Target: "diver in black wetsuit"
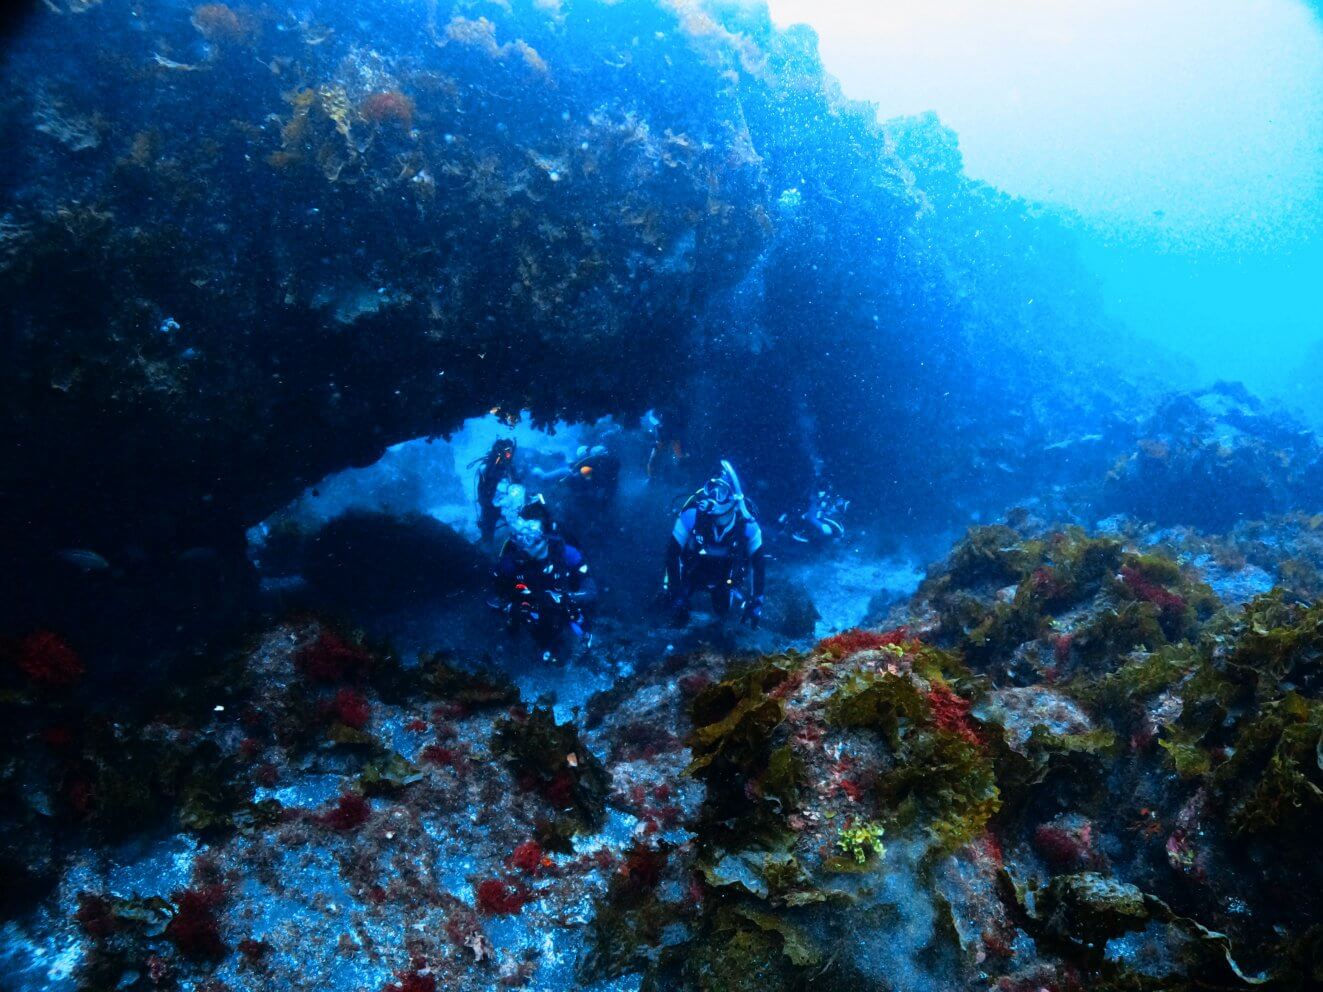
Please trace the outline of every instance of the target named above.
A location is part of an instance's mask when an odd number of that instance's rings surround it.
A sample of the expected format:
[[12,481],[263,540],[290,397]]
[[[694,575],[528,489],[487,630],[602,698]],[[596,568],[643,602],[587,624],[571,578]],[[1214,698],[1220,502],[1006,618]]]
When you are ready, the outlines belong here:
[[684,444],[685,419],[677,410],[664,413],[650,411],[645,421],[654,442],[647,461],[647,476],[650,483],[670,483],[688,457]]
[[516,446],[512,439],[497,439],[485,455],[470,464],[470,469],[479,466],[475,478],[475,496],[478,512],[478,527],[483,542],[490,542],[494,535],[496,526],[501,517],[501,510],[496,504],[496,497],[500,483],[514,481],[514,458]]
[[511,631],[525,625],[543,651],[544,660],[563,657],[575,642],[592,643],[585,611],[596,599],[596,585],[585,558],[580,550],[560,535],[549,530],[540,514],[521,515],[503,549],[493,575],[497,600],[502,610],[508,614]]
[[665,587],[673,622],[680,626],[688,620],[689,599],[697,589],[708,589],[713,610],[724,618],[735,599],[743,600],[742,621],[756,628],[761,620],[765,582],[766,562],[761,528],[730,463],[722,461],[722,471],[689,499],[677,518],[667,550]]
[[815,489],[805,509],[782,514],[778,522],[793,543],[804,545],[822,545],[841,540],[846,533],[841,519],[851,502],[839,496],[827,485]]

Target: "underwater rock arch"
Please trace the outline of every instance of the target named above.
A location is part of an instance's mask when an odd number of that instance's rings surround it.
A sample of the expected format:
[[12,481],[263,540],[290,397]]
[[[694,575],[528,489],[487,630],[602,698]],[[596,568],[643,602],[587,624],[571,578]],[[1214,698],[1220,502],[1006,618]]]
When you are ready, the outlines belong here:
[[[988,392],[1044,383],[1079,406],[1040,361],[1004,382],[985,376],[935,402],[977,337],[981,347],[1100,320],[1067,275],[1005,271],[1012,246],[1062,238],[1051,223],[962,176],[954,137],[931,118],[882,127],[870,106],[846,101],[820,64],[812,31],[775,29],[765,9],[741,5],[525,3],[473,8],[464,2],[382,6],[366,13],[314,3],[305,18],[210,5],[127,13],[121,3],[67,5],[34,14],[9,46],[0,127],[24,139],[1,167],[0,292],[8,301],[2,405],[7,458],[1,495],[6,549],[24,588],[4,606],[4,626],[91,624],[83,606],[100,603],[93,641],[112,643],[130,631],[219,623],[252,587],[242,552],[244,530],[330,471],[372,462],[391,442],[445,432],[496,405],[549,421],[638,412],[719,376],[806,383],[803,389],[717,391],[708,444],[726,447],[749,422],[778,442],[803,419],[846,437],[879,420],[939,431],[989,414]],[[942,476],[926,454],[896,443],[880,453],[884,476],[844,449],[856,483],[903,499]],[[71,582],[66,551],[92,551],[104,563]],[[1043,318],[1001,304],[1032,282]],[[976,252],[960,233],[976,222],[1000,241]],[[108,40],[112,56],[95,55],[91,39]]]

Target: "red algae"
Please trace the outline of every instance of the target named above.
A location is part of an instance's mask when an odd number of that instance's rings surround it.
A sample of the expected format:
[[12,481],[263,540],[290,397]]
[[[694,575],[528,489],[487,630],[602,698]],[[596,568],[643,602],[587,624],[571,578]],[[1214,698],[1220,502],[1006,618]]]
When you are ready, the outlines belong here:
[[1186,600],[1179,595],[1144,577],[1139,570],[1129,566],[1123,566],[1121,572],[1122,582],[1133,595],[1154,605],[1165,618],[1179,619],[1186,609]]
[[318,817],[319,822],[337,831],[346,832],[360,828],[371,817],[371,809],[366,799],[355,793],[346,792],[340,796],[335,807]]
[[209,886],[201,888],[182,890],[174,894],[173,900],[178,909],[163,933],[185,958],[202,961],[217,961],[225,956],[227,949],[220,935],[217,911],[225,898],[224,889],[219,886]]
[[1053,653],[1055,661],[1060,664],[1063,664],[1069,660],[1073,644],[1074,635],[1069,633],[1058,635],[1053,643]]
[[432,744],[423,749],[420,756],[422,761],[429,764],[444,766],[458,767],[459,757],[455,750],[439,744]]
[[237,950],[244,960],[251,963],[259,962],[271,953],[273,949],[271,944],[266,941],[253,938],[244,938],[237,944]]
[[256,32],[256,27],[249,16],[237,12],[223,3],[210,3],[198,6],[192,11],[191,23],[208,41],[244,44],[251,42]]
[[382,992],[435,992],[437,985],[436,979],[433,975],[423,973],[419,971],[397,973],[398,981],[384,986]]
[[479,912],[485,915],[513,915],[519,913],[524,905],[533,900],[533,895],[526,887],[494,878],[481,881],[475,887],[475,905]]
[[355,730],[362,730],[369,721],[371,714],[371,706],[363,694],[353,689],[341,688],[337,693],[331,706],[331,714],[336,721]]
[[78,908],[73,917],[83,932],[95,940],[102,940],[108,937],[118,929],[118,924],[113,914],[109,901],[103,896],[81,891],[78,895]]
[[350,643],[332,632],[322,632],[316,641],[302,647],[295,656],[295,666],[304,677],[313,682],[331,683],[360,679],[367,675],[373,666],[374,660],[371,654],[361,646]]
[[630,886],[640,891],[655,889],[660,882],[662,872],[666,863],[666,854],[657,849],[637,842],[627,853],[620,866],[619,873]]
[[858,652],[903,644],[910,639],[908,627],[903,626],[883,632],[852,629],[822,640],[816,646],[815,650],[823,652],[836,660]]
[[509,868],[533,875],[541,874],[545,869],[551,866],[552,862],[546,856],[540,844],[533,840],[522,843],[506,858],[506,864]]
[[396,123],[406,131],[411,127],[415,107],[411,98],[397,90],[387,90],[373,93],[366,97],[360,105],[360,112],[364,119],[375,124]]
[[960,737],[968,743],[979,746],[986,742],[969,717],[970,701],[959,696],[946,684],[937,681],[927,693],[927,699],[932,710],[935,721],[940,728]]
[[1066,817],[1038,825],[1033,834],[1033,843],[1036,850],[1052,870],[1063,872],[1077,871],[1099,867],[1101,859],[1096,850],[1092,824],[1086,818]]
[[18,646],[16,662],[19,669],[34,685],[49,689],[67,689],[78,683],[85,673],[86,669],[76,652],[59,635],[47,630],[40,630],[26,636]]

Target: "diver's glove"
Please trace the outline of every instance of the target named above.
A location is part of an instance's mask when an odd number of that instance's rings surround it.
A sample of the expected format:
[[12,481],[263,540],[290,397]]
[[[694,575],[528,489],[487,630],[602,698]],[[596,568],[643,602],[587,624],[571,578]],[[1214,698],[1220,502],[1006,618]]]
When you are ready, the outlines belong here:
[[756,596],[746,600],[743,607],[741,622],[749,625],[756,630],[760,625],[762,614],[763,596]]

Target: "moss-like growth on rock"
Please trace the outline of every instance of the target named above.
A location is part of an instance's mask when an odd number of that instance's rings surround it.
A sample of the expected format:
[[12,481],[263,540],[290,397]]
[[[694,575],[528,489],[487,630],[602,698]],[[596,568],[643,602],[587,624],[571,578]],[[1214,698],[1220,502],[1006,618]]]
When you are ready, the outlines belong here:
[[908,675],[856,675],[834,695],[827,708],[830,719],[839,727],[872,729],[883,735],[894,758],[890,767],[879,774],[876,789],[881,802],[880,815],[901,825],[916,824],[928,831],[940,850],[951,850],[979,835],[1001,803],[990,753],[955,730],[941,727],[928,698]]
[[456,704],[468,710],[510,706],[519,702],[520,696],[517,686],[503,672],[487,669],[472,671],[461,670],[450,663],[444,655],[438,654],[422,663],[424,687],[429,694]]
[[393,794],[419,781],[424,777],[421,771],[397,752],[383,750],[383,752],[365,765],[359,775],[358,784],[364,795],[371,796]]
[[785,701],[770,693],[789,677],[796,662],[788,657],[774,655],[700,691],[691,704],[692,731],[687,742],[694,757],[686,772],[704,781],[707,789],[702,815],[712,840],[732,849],[753,845],[776,845],[785,841],[784,816],[794,808],[802,778],[802,766],[792,749],[776,740],[785,716]]
[[994,525],[971,528],[951,553],[942,579],[952,588],[965,588],[988,583],[1003,585],[1016,583],[1042,561],[1042,544],[1035,542],[1025,542],[1020,534],[1008,527]]
[[1323,701],[1307,699],[1292,691],[1279,700],[1264,705],[1260,713],[1240,730],[1231,757],[1215,770],[1213,783],[1227,805],[1232,829],[1238,833],[1257,833],[1274,829],[1307,834],[1315,829],[1323,812]]

